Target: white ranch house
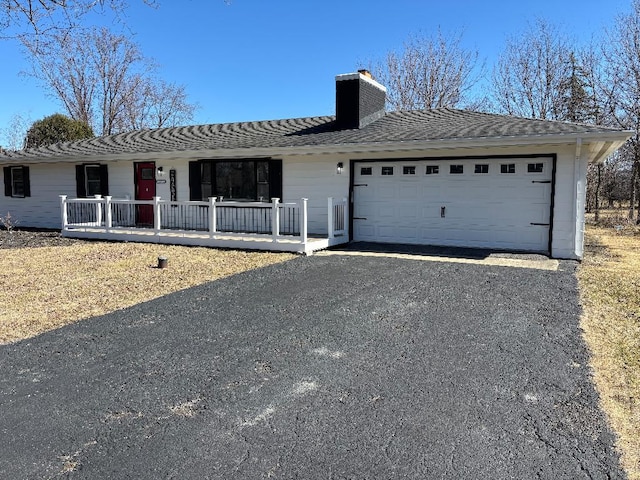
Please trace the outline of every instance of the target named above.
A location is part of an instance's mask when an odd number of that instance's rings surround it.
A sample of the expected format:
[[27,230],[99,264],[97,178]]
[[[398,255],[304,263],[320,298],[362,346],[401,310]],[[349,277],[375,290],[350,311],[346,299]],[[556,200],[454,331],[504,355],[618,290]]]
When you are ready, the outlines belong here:
[[336,116],[153,129],[0,154],[6,192],[0,198],[0,214],[11,213],[21,227],[57,228],[70,237],[290,251],[305,253],[352,241],[453,246],[539,252],[558,258],[581,259],[583,252],[584,213],[587,163],[601,162],[629,138],[629,132],[604,127],[529,119],[449,109],[385,113],[386,90],[365,72],[336,76]]

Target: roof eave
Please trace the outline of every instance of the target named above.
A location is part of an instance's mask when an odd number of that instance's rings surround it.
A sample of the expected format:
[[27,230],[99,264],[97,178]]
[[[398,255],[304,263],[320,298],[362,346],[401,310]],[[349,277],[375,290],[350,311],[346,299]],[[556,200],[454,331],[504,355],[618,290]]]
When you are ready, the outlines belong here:
[[22,157],[8,158],[6,162],[0,158],[0,163],[25,163],[92,162],[126,160],[133,161],[174,159],[179,158],[188,160],[206,158],[247,158],[274,157],[290,155],[333,154],[346,154],[454,149],[459,148],[476,148],[522,146],[563,145],[574,144],[578,139],[587,144],[598,144],[598,148],[592,149],[589,161],[595,163],[601,162],[614,151],[625,143],[632,135],[633,131],[603,131],[592,132],[540,135],[506,136],[473,138],[462,138],[382,142],[329,144],[280,147],[180,150],[153,152],[107,154],[95,155],[63,155],[35,157]]

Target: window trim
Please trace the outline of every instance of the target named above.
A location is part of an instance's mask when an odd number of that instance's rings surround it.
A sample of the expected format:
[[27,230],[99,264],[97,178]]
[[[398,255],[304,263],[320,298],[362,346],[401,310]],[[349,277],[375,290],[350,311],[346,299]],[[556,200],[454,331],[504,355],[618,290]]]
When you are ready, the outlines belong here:
[[441,165],[426,165],[425,171],[425,175],[439,175],[440,173],[439,166]]
[[410,165],[403,165],[402,170],[403,175],[416,175],[416,166]]
[[[450,164],[449,167],[449,174],[452,175],[463,175],[464,173],[464,164]],[[453,170],[458,170],[459,168],[459,171],[455,171]]]
[[373,173],[373,168],[371,167],[360,167],[360,175],[363,176],[371,176]]
[[381,176],[393,176],[394,174],[394,167],[392,166],[382,166],[381,169]]

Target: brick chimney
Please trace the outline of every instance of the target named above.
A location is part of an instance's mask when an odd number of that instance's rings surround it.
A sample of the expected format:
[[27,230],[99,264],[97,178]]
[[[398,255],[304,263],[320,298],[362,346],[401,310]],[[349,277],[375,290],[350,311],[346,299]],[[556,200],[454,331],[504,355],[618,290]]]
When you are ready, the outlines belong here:
[[368,70],[360,70],[356,73],[345,74],[336,76],[336,122],[339,129],[360,129],[385,115],[386,88],[374,80]]

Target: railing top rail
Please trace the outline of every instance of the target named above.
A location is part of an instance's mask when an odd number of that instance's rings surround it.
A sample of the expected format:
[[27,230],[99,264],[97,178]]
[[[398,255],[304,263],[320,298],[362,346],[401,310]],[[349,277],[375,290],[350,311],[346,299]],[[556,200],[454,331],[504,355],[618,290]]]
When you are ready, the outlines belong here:
[[252,202],[230,201],[216,201],[216,206],[221,207],[227,207],[225,206],[234,207],[254,207],[252,208],[261,207],[268,208],[272,207],[273,203],[269,202]]
[[102,198],[67,198],[66,201],[68,203],[104,203],[106,199]]
[[[274,204],[271,202],[249,202],[227,201],[216,201],[216,207],[263,208],[272,208]],[[152,205],[156,202],[153,200],[136,200],[132,199],[111,197],[110,202],[114,204],[147,205]],[[161,204],[178,205],[187,205],[207,206],[211,203],[207,201],[170,201],[161,199],[157,202]],[[105,203],[106,199],[103,197],[101,198],[66,198],[66,203]],[[294,202],[290,202],[282,203],[278,202],[278,207],[298,207],[300,203]]]

